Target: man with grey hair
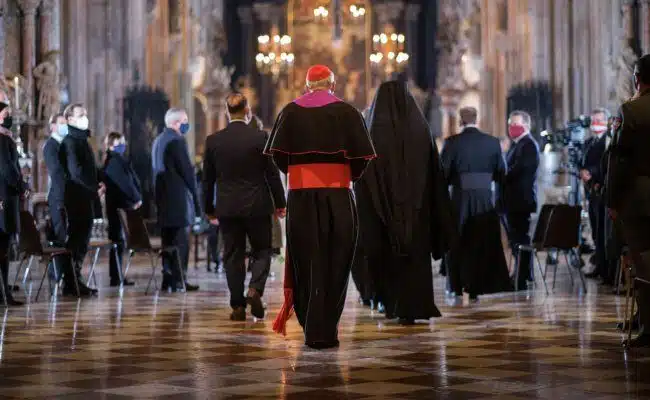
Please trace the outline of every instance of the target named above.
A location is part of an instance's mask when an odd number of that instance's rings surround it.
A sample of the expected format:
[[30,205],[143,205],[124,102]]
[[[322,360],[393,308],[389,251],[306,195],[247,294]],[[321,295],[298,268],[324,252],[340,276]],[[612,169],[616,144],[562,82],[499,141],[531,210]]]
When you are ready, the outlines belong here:
[[526,289],[529,281],[533,281],[532,255],[527,252],[522,252],[520,260],[517,249],[519,245],[530,245],[531,241],[530,232],[531,214],[537,211],[537,190],[536,179],[540,158],[538,144],[530,134],[531,118],[527,112],[518,110],[510,114],[508,122],[508,135],[512,141],[506,157],[507,163],[507,173],[501,193],[501,205],[505,214],[506,228],[518,271],[515,277],[515,288],[520,289]]
[[[195,216],[201,216],[201,210],[193,166],[189,156],[187,144],[184,138],[190,128],[186,111],[179,108],[170,108],[165,115],[165,128],[154,141],[152,152],[152,162],[158,223],[161,230],[162,247],[175,247],[179,254],[163,254],[163,277],[162,290],[170,289],[174,292],[183,287],[188,291],[198,290],[198,286],[183,282],[184,277],[180,269],[187,270],[189,259],[189,228],[193,224]],[[177,265],[179,259],[181,265]]]
[[584,275],[589,278],[601,278],[605,284],[612,284],[614,279],[608,271],[605,248],[605,226],[606,212],[601,193],[604,182],[602,163],[603,156],[605,152],[608,126],[610,114],[606,108],[596,108],[591,112],[590,125],[591,136],[585,141],[584,154],[580,166],[580,178],[583,182],[588,203],[588,207],[592,236],[595,247],[595,256],[594,260],[595,268],[592,272]]

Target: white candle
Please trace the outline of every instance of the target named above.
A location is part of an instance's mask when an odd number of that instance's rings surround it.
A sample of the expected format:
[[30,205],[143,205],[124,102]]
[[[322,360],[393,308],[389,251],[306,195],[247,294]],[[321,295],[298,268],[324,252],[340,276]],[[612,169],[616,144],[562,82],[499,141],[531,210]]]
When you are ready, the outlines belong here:
[[16,77],[14,77],[15,96],[15,108],[18,109],[19,109],[20,105],[19,100],[19,79],[17,75]]

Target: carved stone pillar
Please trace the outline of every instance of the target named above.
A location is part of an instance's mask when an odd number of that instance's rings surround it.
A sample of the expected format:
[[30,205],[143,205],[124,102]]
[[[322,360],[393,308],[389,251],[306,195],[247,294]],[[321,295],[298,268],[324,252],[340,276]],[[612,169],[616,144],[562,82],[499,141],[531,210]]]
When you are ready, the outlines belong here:
[[29,104],[28,109],[33,109],[33,103],[34,85],[32,72],[35,65],[35,55],[36,51],[35,47],[36,35],[36,12],[41,0],[19,0],[18,3],[23,12],[22,37],[22,54],[21,58],[22,74],[25,78],[27,83],[26,100]]
[[255,50],[253,46],[255,45],[254,38],[253,15],[251,7],[245,6],[237,8],[237,12],[242,25],[242,40],[243,44],[242,55],[242,71],[244,76],[249,76],[252,74],[254,65],[254,52]]
[[409,65],[408,69],[412,78],[416,72],[417,58],[418,50],[417,52],[418,38],[418,20],[421,9],[421,5],[417,4],[409,4],[406,8],[406,27],[405,31],[406,41],[406,50],[409,55]]
[[52,46],[51,40],[53,28],[53,15],[56,4],[55,0],[42,0],[40,11],[40,16],[39,20],[40,26],[40,48],[39,57],[41,57],[49,51],[52,50],[60,50],[57,48],[53,49]]
[[643,54],[646,54],[650,52],[650,0],[641,0],[640,5],[639,21],[641,34],[641,49]]
[[0,0],[0,71],[4,71],[4,58],[6,50],[5,39],[6,36],[4,24],[4,17],[6,10],[7,5],[6,4],[6,0]]

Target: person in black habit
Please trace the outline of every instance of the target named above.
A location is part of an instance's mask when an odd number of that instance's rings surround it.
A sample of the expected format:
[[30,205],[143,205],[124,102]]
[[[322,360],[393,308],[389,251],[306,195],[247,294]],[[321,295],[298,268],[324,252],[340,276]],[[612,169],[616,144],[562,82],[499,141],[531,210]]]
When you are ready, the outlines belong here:
[[[50,217],[50,236],[48,240],[58,247],[65,247],[67,234],[66,229],[66,221],[64,217],[64,199],[65,179],[64,168],[59,157],[60,145],[68,131],[67,123],[65,118],[62,113],[51,115],[49,122],[50,136],[46,141],[43,147],[43,157],[48,173],[48,193],[47,198]],[[55,256],[55,261],[52,265],[58,267],[51,269],[52,277],[55,281],[61,271],[70,271],[70,257],[66,255]]]
[[519,281],[515,283],[515,287],[520,290],[526,290],[528,282],[533,281],[533,273],[532,256],[530,252],[522,251],[520,260],[517,249],[518,245],[531,245],[530,227],[531,221],[531,214],[537,211],[537,172],[540,160],[539,148],[537,143],[530,133],[531,119],[529,114],[523,111],[514,111],[509,115],[508,126],[508,134],[512,142],[506,157],[507,161],[507,174],[504,183],[501,187],[500,206],[505,215],[505,224],[512,251],[519,269],[518,277]]
[[98,179],[98,170],[93,152],[88,141],[90,134],[86,108],[81,104],[77,103],[66,107],[64,114],[67,124],[67,131],[59,147],[59,156],[65,177],[64,200],[65,215],[67,219],[67,234],[66,247],[71,253],[72,264],[69,270],[64,270],[64,295],[76,295],[78,289],[81,296],[94,295],[97,291],[88,287],[81,279],[81,271],[88,247],[95,215],[100,210],[96,210],[97,198],[104,190]]
[[[272,252],[272,212],[284,217],[286,205],[284,190],[277,167],[263,152],[267,137],[265,133],[249,125],[250,111],[246,97],[239,93],[232,93],[226,99],[229,123],[226,128],[209,136],[206,141],[204,160],[204,208],[212,223],[220,225],[224,243],[224,265],[230,294],[231,320],[241,321],[246,319],[246,305],[251,305],[251,314],[257,318],[264,318],[265,311],[261,300],[270,268]],[[245,262],[247,237],[250,241],[251,251],[249,266],[252,274],[247,293],[243,294],[246,272]]]
[[595,246],[595,268],[592,272],[584,275],[589,278],[601,278],[606,285],[613,283],[609,277],[606,254],[605,234],[606,211],[601,194],[601,189],[604,183],[604,177],[602,165],[602,161],[606,146],[608,123],[610,115],[608,110],[600,108],[592,111],[590,121],[590,129],[592,136],[586,140],[584,155],[580,167],[580,178],[584,184],[587,199],[592,238]]
[[[201,208],[197,188],[194,168],[190,159],[186,141],[184,137],[190,128],[186,111],[179,108],[170,108],[165,115],[165,123],[166,127],[155,139],[152,150],[152,165],[154,177],[154,186],[158,223],[161,230],[162,247],[176,247],[179,255],[167,252],[163,255],[163,277],[162,290],[169,290],[176,291],[183,288],[179,268],[186,272],[189,260],[189,252],[190,226],[194,223],[195,217],[201,216]],[[199,285],[193,285],[186,281],[185,286],[186,291],[194,291],[199,289]],[[181,265],[177,265],[179,258]]]
[[460,231],[460,240],[449,253],[446,259],[446,274],[450,290],[458,296],[464,292],[469,294],[470,300],[476,300],[478,295],[512,290],[508,269],[501,240],[501,223],[496,209],[492,187],[493,183],[502,184],[506,175],[506,167],[499,139],[480,131],[477,126],[477,110],[471,106],[459,110],[461,132],[448,138],[443,148],[442,159],[447,184],[452,187],[453,212]]
[[29,194],[28,187],[22,176],[18,162],[18,153],[11,129],[13,123],[12,110],[9,104],[0,101],[0,190],[0,269],[7,305],[12,306],[19,306],[23,304],[12,296],[12,288],[9,284],[8,278],[9,262],[9,251],[11,243],[20,228],[20,198],[26,199]]
[[349,277],[356,247],[357,229],[356,207],[350,184],[361,177],[367,165],[376,155],[362,116],[355,108],[334,96],[335,76],[327,66],[317,65],[308,69],[306,81],[307,93],[285,106],[277,118],[264,152],[271,155],[279,169],[288,175],[287,232],[284,284],[284,303],[273,325],[274,332],[286,334],[286,323],[294,309],[298,320],[304,331],[306,346],[317,349],[338,347],[338,324],[344,307]]
[[418,321],[442,316],[434,301],[432,258],[440,259],[449,249],[457,231],[449,211],[451,205],[437,148],[425,119],[409,91],[405,82],[389,81],[380,85],[368,114],[369,133],[377,153],[377,160],[370,164],[363,175],[354,185],[359,215],[360,245],[376,287],[382,289],[377,300],[383,302],[386,318],[391,319],[398,318],[401,325],[411,325]]
[[142,204],[142,199],[140,182],[131,165],[125,157],[126,143],[123,135],[117,132],[110,132],[105,139],[106,156],[103,168],[103,178],[106,188],[105,198],[106,212],[108,224],[108,236],[114,246],[110,253],[109,264],[110,286],[132,286],[133,282],[125,279],[121,281],[121,272],[117,269],[122,267],[124,243],[123,229],[118,211],[120,209],[138,210]]

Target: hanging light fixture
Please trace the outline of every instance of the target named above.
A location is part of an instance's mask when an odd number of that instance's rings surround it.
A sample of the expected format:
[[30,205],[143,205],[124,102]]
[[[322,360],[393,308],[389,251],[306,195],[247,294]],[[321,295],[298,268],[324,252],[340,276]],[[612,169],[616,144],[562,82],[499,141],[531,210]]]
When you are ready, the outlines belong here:
[[409,57],[408,53],[404,51],[405,43],[405,36],[400,33],[387,31],[382,33],[373,35],[373,52],[369,58],[372,68],[388,77],[395,72],[401,72],[408,64]]
[[292,38],[288,35],[280,35],[277,31],[277,29],[273,29],[272,33],[258,36],[258,52],[255,59],[258,70],[262,73],[271,75],[275,79],[289,72],[293,65],[295,57],[291,50],[292,46]]

